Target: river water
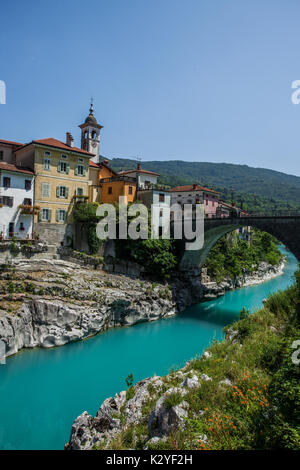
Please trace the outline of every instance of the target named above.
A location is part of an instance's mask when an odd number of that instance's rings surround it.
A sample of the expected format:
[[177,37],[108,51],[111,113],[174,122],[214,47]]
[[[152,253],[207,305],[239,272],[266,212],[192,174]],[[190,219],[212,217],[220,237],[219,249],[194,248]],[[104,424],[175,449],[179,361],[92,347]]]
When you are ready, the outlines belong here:
[[150,323],[145,323],[126,328],[116,328],[83,341],[58,348],[26,350],[8,359],[6,365],[0,365],[0,449],[61,449],[68,440],[73,420],[85,410],[94,415],[104,399],[126,388],[125,379],[129,373],[133,373],[135,382],[154,374],[161,375],[168,373],[170,369],[183,366],[186,361],[202,353],[211,343],[213,339],[220,340],[224,337],[223,327],[238,319],[239,313],[243,306],[253,311],[262,306],[262,300],[275,291],[285,289],[293,280],[293,274],[297,267],[297,261],[291,253],[282,248],[287,260],[283,275],[259,285],[243,288],[230,292],[215,300],[194,305],[178,316]]

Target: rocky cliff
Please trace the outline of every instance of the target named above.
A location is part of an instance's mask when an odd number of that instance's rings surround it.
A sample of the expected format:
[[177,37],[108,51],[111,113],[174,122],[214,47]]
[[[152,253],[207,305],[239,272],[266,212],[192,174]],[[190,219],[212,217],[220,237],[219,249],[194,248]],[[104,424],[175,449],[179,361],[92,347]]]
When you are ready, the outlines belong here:
[[126,326],[145,321],[151,321],[173,315],[177,312],[176,304],[169,286],[164,284],[141,281],[124,276],[110,275],[101,271],[85,269],[75,264],[59,260],[20,261],[16,267],[10,267],[2,268],[0,279],[0,339],[6,343],[6,356],[14,354],[22,348],[60,346],[72,341],[76,341],[98,333],[115,326]]
[[127,326],[146,321],[152,321],[173,315],[189,306],[202,300],[208,300],[224,294],[227,290],[263,281],[281,273],[283,266],[275,267],[263,263],[257,272],[245,275],[234,282],[229,279],[219,284],[211,282],[204,284],[201,279],[201,271],[194,271],[185,276],[175,276],[169,284],[146,281],[84,267],[75,263],[58,260],[39,259],[41,260],[18,260],[15,265],[3,265],[0,274],[0,339],[6,344],[6,356],[14,354],[23,348],[59,346],[94,335],[114,326]]
[[[185,367],[164,377],[154,376],[140,381],[129,389],[105,400],[94,418],[86,412],[82,413],[74,422],[72,426],[70,439],[65,448],[69,450],[85,450],[113,448],[112,440],[116,443],[118,449],[123,443],[130,439],[134,448],[148,449],[152,447],[159,448],[159,443],[164,443],[175,430],[184,429],[186,421],[189,415],[189,404],[185,399],[191,390],[198,390],[203,383],[213,380],[207,375],[191,369],[189,362]],[[203,360],[211,355],[209,352],[204,352]],[[228,381],[224,381],[223,385],[228,386],[232,384]]]

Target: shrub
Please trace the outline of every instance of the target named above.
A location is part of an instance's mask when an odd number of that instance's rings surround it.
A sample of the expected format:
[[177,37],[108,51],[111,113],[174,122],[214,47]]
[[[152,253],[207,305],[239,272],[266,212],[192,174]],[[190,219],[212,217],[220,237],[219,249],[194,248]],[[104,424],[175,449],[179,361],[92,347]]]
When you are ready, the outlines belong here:
[[164,407],[167,409],[169,409],[181,403],[182,399],[183,399],[181,394],[178,392],[173,392],[168,395],[167,396],[164,401]]

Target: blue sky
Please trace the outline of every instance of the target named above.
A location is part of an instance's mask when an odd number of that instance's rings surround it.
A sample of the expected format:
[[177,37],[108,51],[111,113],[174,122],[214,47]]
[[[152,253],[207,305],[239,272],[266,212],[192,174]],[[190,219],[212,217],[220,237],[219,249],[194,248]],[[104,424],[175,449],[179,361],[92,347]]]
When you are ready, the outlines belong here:
[[50,2],[34,0],[16,1],[1,4],[0,53],[0,79],[7,83],[7,105],[0,105],[0,138],[22,141],[50,137],[64,140],[66,131],[71,131],[78,146],[80,137],[78,126],[88,114],[90,95],[94,97],[95,115],[103,126],[101,153],[109,157],[141,157],[143,161],[177,159],[193,161],[230,162],[275,169],[300,176],[300,106],[291,103],[291,82],[300,78],[300,0],[91,0],[85,2],[74,0],[54,0]]

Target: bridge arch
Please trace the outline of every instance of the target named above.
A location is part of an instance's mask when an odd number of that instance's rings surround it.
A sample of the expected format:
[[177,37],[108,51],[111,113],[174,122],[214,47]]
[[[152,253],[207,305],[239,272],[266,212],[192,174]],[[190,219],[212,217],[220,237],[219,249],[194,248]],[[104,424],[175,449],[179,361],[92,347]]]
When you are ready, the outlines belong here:
[[272,217],[265,216],[255,217],[253,216],[240,218],[239,217],[229,218],[223,218],[205,219],[204,226],[204,245],[201,250],[195,250],[185,251],[181,259],[179,267],[183,271],[188,271],[202,268],[211,249],[219,239],[227,233],[244,226],[250,226],[269,233],[274,236],[284,244],[295,256],[300,261],[300,216],[282,216]]

